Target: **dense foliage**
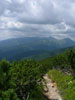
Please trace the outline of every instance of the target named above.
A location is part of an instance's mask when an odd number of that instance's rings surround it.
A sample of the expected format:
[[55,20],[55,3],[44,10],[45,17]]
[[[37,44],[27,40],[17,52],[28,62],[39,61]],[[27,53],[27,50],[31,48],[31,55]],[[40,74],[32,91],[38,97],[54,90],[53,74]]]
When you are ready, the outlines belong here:
[[[44,100],[44,98],[42,94],[42,86],[41,82],[42,76],[50,70],[52,69],[56,69],[54,71],[50,72],[48,73],[53,75],[53,80],[56,80],[59,88],[61,93],[63,96],[65,98],[69,100],[74,100],[75,91],[74,87],[75,83],[75,78],[74,80],[75,74],[74,76],[75,71],[74,73],[75,67],[75,50],[70,50],[72,51],[67,51],[62,54],[58,55],[55,56],[41,61],[27,60],[13,61],[15,62],[9,63],[8,61],[4,60],[0,61],[0,100]],[[61,72],[61,73],[57,71],[55,71],[56,70],[63,71],[64,69],[64,73],[65,72],[69,70],[72,76],[70,76],[66,75]],[[71,80],[73,84],[67,85]],[[61,89],[64,93],[64,95],[61,91]],[[70,96],[70,92],[71,90],[71,94]],[[62,84],[62,86],[59,85]]]
[[51,67],[57,69],[61,69],[62,70],[63,69],[68,70],[72,71],[70,70],[74,71],[75,67],[75,49],[69,51],[67,50],[63,53],[50,58],[40,61],[40,62],[44,67],[44,65],[48,67],[46,68],[50,68]]
[[42,94],[42,86],[40,81],[42,76],[42,74],[41,70],[42,66],[40,65],[35,61],[26,61],[28,60],[22,61],[14,62],[11,64],[5,60],[2,60],[0,63],[0,100],[39,100],[40,97],[42,99],[40,100],[44,100]]

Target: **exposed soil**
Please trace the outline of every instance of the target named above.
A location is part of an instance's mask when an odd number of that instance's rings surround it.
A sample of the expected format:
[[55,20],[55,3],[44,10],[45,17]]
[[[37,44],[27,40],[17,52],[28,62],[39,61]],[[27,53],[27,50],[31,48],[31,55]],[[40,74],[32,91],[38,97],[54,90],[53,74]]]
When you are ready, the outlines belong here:
[[50,78],[49,78],[47,74],[44,76],[43,77],[43,83],[44,89],[43,87],[44,92],[43,90],[43,95],[49,100],[62,100],[62,98],[59,93],[57,86],[58,85],[54,82],[53,84],[52,82]]

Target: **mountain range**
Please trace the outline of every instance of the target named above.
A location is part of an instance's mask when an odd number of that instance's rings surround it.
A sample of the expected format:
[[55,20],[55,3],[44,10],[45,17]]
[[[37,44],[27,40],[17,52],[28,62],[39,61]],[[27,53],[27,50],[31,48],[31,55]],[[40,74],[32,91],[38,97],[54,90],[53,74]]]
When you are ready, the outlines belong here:
[[73,47],[75,46],[75,41],[71,40],[72,39],[67,38],[60,40],[50,37],[26,37],[22,38],[19,38],[11,39],[0,41],[0,60],[2,59],[6,59],[11,61],[14,60],[18,60],[24,58],[34,58],[40,56],[40,57],[43,56],[43,58],[48,57],[54,55],[55,53],[53,54],[53,52],[60,51],[58,50],[62,51],[61,49],[65,50],[64,49],[66,48]]

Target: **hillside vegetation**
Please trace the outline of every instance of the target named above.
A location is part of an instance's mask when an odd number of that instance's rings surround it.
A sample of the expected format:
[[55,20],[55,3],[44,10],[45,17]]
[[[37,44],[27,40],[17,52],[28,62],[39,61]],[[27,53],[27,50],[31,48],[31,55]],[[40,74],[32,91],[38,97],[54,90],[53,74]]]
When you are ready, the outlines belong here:
[[48,72],[49,78],[51,78],[53,82],[54,80],[56,82],[59,89],[60,93],[63,98],[63,100],[75,100],[75,80],[73,76],[70,76],[63,73],[59,71],[55,70],[52,70]]
[[[63,97],[64,98],[70,100],[74,100],[75,90],[75,86],[74,88],[75,82],[75,77],[74,73],[75,67],[75,50],[70,50],[72,51],[67,51],[62,54],[40,61],[29,60],[25,60],[15,61],[11,63],[5,60],[0,61],[0,100],[45,100],[45,99],[42,93],[43,89],[43,88],[41,81],[44,74],[48,73],[50,78],[50,74],[52,74],[52,80],[56,81],[58,85],[60,92]],[[72,84],[69,84],[70,81],[72,81]],[[68,73],[67,75],[65,74]],[[70,73],[70,77],[69,75]],[[60,85],[61,83],[61,87]],[[57,70],[59,71],[56,71]]]

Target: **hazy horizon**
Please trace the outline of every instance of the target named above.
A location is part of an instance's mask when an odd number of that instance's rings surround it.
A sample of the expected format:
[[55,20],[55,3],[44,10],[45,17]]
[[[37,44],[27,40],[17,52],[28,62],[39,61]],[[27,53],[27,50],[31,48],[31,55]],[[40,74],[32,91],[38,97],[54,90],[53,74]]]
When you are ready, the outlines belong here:
[[0,40],[0,42],[3,41],[10,40],[14,39],[12,40],[16,39],[17,41],[17,39],[28,38],[41,38],[39,39],[46,38],[52,38],[58,40],[64,40],[68,39],[74,41],[75,41],[74,39],[69,38],[65,37],[67,38],[59,38],[61,39],[54,37],[49,36],[51,37],[45,37],[41,36],[43,37],[39,37],[33,36],[35,37],[13,37],[5,39]]

